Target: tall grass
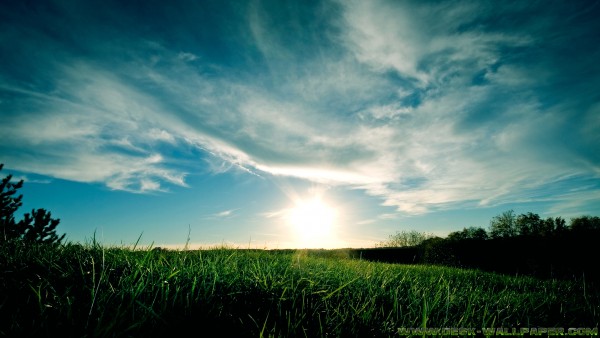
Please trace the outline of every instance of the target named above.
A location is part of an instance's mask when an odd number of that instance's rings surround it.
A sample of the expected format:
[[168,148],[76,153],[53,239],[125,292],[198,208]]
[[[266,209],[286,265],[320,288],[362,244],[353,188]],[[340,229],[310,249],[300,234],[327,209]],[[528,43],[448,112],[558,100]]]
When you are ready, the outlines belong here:
[[0,321],[0,336],[158,336],[180,332],[219,332],[224,336],[277,336],[296,337],[345,336],[394,336],[399,327],[571,327],[596,327],[600,317],[600,297],[597,290],[589,290],[579,281],[543,281],[526,277],[511,277],[477,271],[434,266],[396,265],[330,257],[322,252],[300,251],[276,252],[222,248],[200,251],[173,251],[103,247],[94,242],[86,245],[68,244],[60,246],[27,246],[15,243],[0,246]]

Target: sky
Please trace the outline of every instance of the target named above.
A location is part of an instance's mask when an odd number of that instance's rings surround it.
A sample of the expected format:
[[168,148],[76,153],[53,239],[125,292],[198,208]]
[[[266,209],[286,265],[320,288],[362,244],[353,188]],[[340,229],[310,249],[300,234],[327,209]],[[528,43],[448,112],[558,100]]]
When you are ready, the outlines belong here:
[[22,213],[44,207],[62,221],[57,229],[74,242],[98,241],[108,245],[141,245],[171,247],[224,245],[265,248],[323,247],[369,247],[399,231],[415,230],[442,236],[469,226],[488,227],[491,218],[507,210],[539,213],[542,217],[600,215],[600,15],[600,1],[105,1],[5,1],[0,3],[0,162],[6,165],[0,174],[24,180]]

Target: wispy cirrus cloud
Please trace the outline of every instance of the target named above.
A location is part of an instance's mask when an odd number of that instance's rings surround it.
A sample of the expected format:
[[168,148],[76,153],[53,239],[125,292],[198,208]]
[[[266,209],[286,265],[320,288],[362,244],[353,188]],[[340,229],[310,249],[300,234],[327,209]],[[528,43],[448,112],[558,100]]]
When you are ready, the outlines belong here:
[[[184,185],[184,174],[161,166],[164,159],[153,147],[160,147],[162,143],[173,144],[175,137],[156,127],[160,125],[153,116],[159,114],[151,107],[153,99],[127,86],[109,74],[83,65],[65,68],[55,83],[55,93],[28,93],[21,89],[3,86],[1,90],[14,95],[27,95],[18,101],[26,110],[20,111],[18,120],[3,115],[2,133],[7,136],[4,143],[5,154],[14,168],[61,178],[87,182],[104,182],[112,189],[136,191],[148,191],[161,190],[159,181],[166,181],[173,184]],[[8,107],[15,110],[22,107]]]

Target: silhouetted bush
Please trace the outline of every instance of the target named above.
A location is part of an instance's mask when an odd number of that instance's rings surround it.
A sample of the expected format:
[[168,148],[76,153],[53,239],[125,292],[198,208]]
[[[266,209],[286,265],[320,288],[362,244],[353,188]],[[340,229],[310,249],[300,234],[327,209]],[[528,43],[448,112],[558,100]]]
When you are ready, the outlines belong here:
[[415,230],[409,231],[400,231],[394,234],[389,236],[388,240],[380,242],[376,245],[379,247],[407,247],[416,246],[420,244],[424,241],[433,237],[433,235],[423,232],[419,232]]

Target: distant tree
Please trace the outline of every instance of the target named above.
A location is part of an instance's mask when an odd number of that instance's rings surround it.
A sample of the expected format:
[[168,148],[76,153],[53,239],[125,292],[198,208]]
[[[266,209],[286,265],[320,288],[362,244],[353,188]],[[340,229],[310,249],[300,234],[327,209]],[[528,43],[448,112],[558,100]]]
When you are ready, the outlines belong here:
[[571,231],[581,232],[583,231],[600,230],[600,217],[594,216],[582,216],[571,219],[570,226]]
[[465,238],[465,232],[466,228],[462,228],[464,229],[462,231],[458,231],[452,232],[448,234],[447,239],[453,241],[457,241],[464,240]]
[[485,229],[478,227],[468,227],[470,228],[465,228],[461,231],[453,232],[448,235],[447,239],[456,241],[460,240],[471,239],[484,240],[488,238],[488,235]]
[[[22,195],[16,195],[18,189],[23,186],[23,179],[16,183],[11,182],[13,175],[9,175],[2,179],[0,185],[0,243],[16,240],[20,240],[27,243],[41,243],[58,244],[64,239],[65,235],[59,236],[56,233],[56,228],[60,220],[51,218],[51,213],[43,209],[32,210],[32,213],[26,213],[21,221],[15,222],[14,214],[22,204]],[[4,165],[0,164],[0,171]]]
[[543,221],[542,226],[542,236],[550,236],[556,233],[556,223],[554,218],[548,217],[547,219]]
[[528,214],[522,214],[517,217],[515,223],[517,234],[521,236],[539,236],[543,234],[544,222],[539,215],[531,212],[526,213]]
[[491,238],[502,238],[515,237],[517,233],[516,224],[516,220],[515,215],[513,210],[508,210],[499,215],[495,216],[490,222],[490,229],[489,233]]
[[525,219],[524,215],[521,215],[517,218],[516,223],[516,230],[518,235],[523,236],[530,236],[532,233],[532,231],[530,223]]
[[388,240],[378,243],[377,246],[382,247],[401,247],[416,246],[420,244],[424,241],[428,239],[433,237],[433,235],[422,232],[419,232],[415,230],[409,231],[400,231],[395,234],[389,236]]
[[480,240],[484,240],[488,239],[488,235],[485,229],[484,229],[480,227],[472,227],[468,229],[470,238]]
[[561,217],[556,217],[554,220],[554,228],[553,232],[557,235],[561,235],[566,231],[567,231],[566,221]]

